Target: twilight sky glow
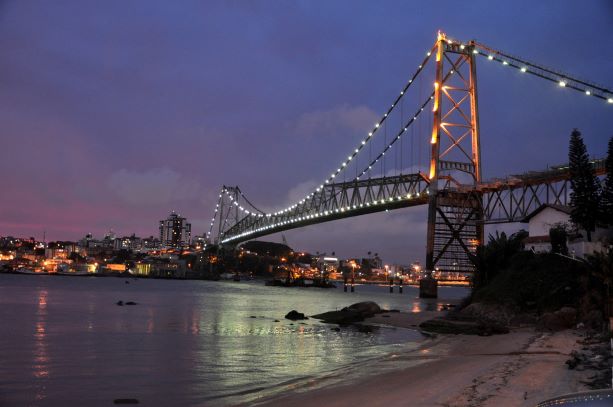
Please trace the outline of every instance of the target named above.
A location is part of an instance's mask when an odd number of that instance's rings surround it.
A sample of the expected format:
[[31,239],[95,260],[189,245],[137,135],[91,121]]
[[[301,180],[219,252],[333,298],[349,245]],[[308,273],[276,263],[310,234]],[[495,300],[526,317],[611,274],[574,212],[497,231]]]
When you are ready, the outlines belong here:
[[[206,232],[220,185],[239,185],[252,202],[265,209],[279,209],[300,197],[332,172],[387,107],[435,39],[437,28],[465,41],[474,38],[499,49],[609,87],[613,86],[613,3],[607,0],[534,2],[448,1],[219,1],[9,1],[0,2],[0,102],[2,197],[0,201],[0,235],[31,236],[50,239],[77,239],[90,232],[99,237],[111,228],[118,234],[157,235],[157,222],[174,209],[188,217],[196,234]],[[613,107],[602,101],[478,60],[483,167],[487,178],[565,162],[570,130],[580,128],[591,154],[603,157],[607,140],[613,133]],[[335,252],[342,256],[364,256],[368,250],[381,253],[386,261],[404,263],[425,257],[425,208],[413,208],[338,221],[286,232],[288,243],[296,249]]]

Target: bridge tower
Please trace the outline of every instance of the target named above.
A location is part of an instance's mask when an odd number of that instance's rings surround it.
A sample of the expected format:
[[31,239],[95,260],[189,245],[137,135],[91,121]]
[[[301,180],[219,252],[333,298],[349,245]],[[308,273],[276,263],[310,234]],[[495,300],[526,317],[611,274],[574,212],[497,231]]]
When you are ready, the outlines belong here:
[[[219,215],[218,233],[217,237],[218,239],[229,229],[238,223],[241,218],[239,211],[239,204],[240,190],[238,186],[232,187],[223,185],[222,189],[222,193],[219,205],[219,210],[218,217]],[[222,242],[214,242],[218,244]]]
[[464,44],[448,39],[445,34],[439,32],[436,47],[436,80],[434,84],[433,105],[433,125],[431,137],[431,156],[429,176],[428,221],[426,271],[431,272],[436,270],[448,272],[473,272],[475,268],[471,256],[483,239],[483,222],[482,197],[476,190],[475,186],[481,182],[481,166],[477,93],[476,52],[474,43]]

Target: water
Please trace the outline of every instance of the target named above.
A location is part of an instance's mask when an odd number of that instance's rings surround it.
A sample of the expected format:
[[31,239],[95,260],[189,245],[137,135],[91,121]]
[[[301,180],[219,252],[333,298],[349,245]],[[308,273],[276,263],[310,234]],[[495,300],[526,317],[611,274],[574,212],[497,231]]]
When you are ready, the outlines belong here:
[[[67,405],[110,406],[117,398],[136,398],[143,405],[168,406],[172,405],[201,406],[250,403],[286,390],[320,382],[324,383],[366,371],[365,364],[392,352],[418,346],[423,337],[413,330],[382,328],[369,335],[350,328],[332,332],[331,326],[310,319],[303,324],[286,320],[282,317],[293,308],[308,315],[344,307],[354,302],[372,300],[384,307],[412,311],[437,307],[437,300],[421,301],[415,288],[405,287],[404,295],[390,294],[387,287],[359,286],[356,293],[344,293],[342,289],[315,289],[267,287],[261,282],[220,282],[134,279],[108,278],[10,275],[0,273],[0,406],[60,406]],[[440,287],[441,301],[466,296],[466,289]],[[118,300],[135,301],[139,305],[119,307],[115,304]]]

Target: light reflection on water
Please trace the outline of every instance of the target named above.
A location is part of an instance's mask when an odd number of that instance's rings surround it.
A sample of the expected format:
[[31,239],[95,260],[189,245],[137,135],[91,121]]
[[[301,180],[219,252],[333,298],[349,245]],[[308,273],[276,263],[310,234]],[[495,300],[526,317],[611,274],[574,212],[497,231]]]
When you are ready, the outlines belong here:
[[[350,329],[333,332],[330,326],[312,320],[292,322],[282,318],[289,310],[296,309],[309,315],[343,307],[357,301],[374,300],[385,308],[413,311],[437,308],[445,299],[423,301],[416,298],[417,290],[407,286],[403,295],[389,294],[388,287],[359,286],[356,293],[343,293],[342,289],[328,290],[266,287],[260,282],[226,282],[133,280],[126,284],[124,279],[79,277],[0,275],[0,324],[5,327],[0,334],[0,405],[65,405],[78,402],[82,405],[109,405],[116,398],[135,398],[145,405],[223,405],[249,401],[270,393],[271,389],[287,389],[318,381],[324,375],[333,378],[347,375],[351,366],[363,368],[362,362],[418,344],[422,337],[414,331],[383,328],[369,335]],[[441,297],[461,298],[467,291],[457,288],[439,288]],[[138,302],[136,306],[116,306],[118,300]]]
[[34,347],[32,369],[32,374],[35,379],[36,384],[34,389],[35,393],[34,397],[36,401],[41,401],[45,399],[46,395],[46,386],[43,380],[37,380],[49,378],[49,363],[48,346],[46,342],[46,334],[47,300],[48,292],[44,289],[38,290],[38,306],[36,312],[36,317],[34,337]]

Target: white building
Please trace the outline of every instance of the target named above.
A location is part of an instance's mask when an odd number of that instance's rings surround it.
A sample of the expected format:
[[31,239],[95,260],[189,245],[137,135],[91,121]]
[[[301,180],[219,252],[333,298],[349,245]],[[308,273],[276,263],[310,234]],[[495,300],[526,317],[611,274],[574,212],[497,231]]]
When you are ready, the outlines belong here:
[[[536,253],[546,253],[550,252],[552,248],[549,235],[550,229],[556,226],[563,226],[568,230],[575,228],[570,219],[571,207],[569,206],[544,204],[527,216],[523,221],[528,223],[528,228],[529,236],[523,241],[525,250],[530,250]],[[579,230],[575,236],[569,236],[569,240],[567,243],[568,251],[570,256],[584,257],[595,252],[602,251],[606,249],[605,241],[606,231],[599,229],[592,233],[592,242],[586,241],[585,237],[586,233]]]
[[180,215],[173,211],[168,217],[168,218],[159,222],[160,242],[162,246],[171,247],[175,247],[177,248],[189,245],[191,241],[191,224],[187,222],[186,218],[180,216]]

